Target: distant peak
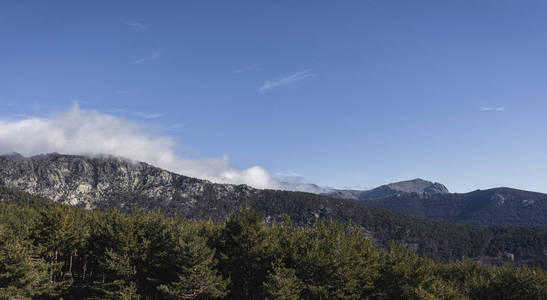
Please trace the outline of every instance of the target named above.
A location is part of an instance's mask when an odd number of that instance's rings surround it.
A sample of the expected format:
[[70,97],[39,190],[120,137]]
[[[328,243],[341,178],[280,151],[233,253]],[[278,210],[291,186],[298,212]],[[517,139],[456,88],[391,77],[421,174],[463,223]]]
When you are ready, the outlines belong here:
[[414,179],[392,183],[385,185],[393,190],[401,192],[410,193],[418,193],[422,194],[425,193],[430,194],[445,193],[449,193],[449,190],[443,185],[439,183],[435,182],[428,181],[420,178],[416,178]]
[[408,184],[433,184],[433,182],[425,180],[421,178],[417,178],[413,179],[407,180],[395,182],[387,184],[388,185]]

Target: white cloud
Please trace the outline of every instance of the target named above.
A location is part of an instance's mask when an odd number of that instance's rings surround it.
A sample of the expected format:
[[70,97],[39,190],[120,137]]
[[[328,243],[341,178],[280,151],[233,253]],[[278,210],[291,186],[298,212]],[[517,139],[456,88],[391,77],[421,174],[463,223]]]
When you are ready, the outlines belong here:
[[155,52],[150,56],[141,58],[136,60],[131,63],[134,64],[140,64],[145,62],[150,61],[156,60],[160,56],[159,52]]
[[175,152],[176,144],[170,136],[159,136],[148,132],[146,127],[142,125],[129,120],[95,111],[81,110],[76,103],[73,108],[66,112],[47,117],[34,117],[26,116],[22,119],[16,120],[0,120],[0,153],[18,152],[26,156],[53,152],[82,155],[100,155],[105,154],[123,157],[137,161],[142,161],[183,175],[210,180],[214,182],[238,184],[246,184],[259,188],[282,188],[281,184],[262,167],[256,166],[241,170],[232,166],[227,156],[221,158],[191,159],[182,157]]
[[314,76],[311,69],[306,70],[300,71],[283,78],[277,80],[271,81],[267,81],[263,84],[259,90],[261,92],[278,87],[295,83],[309,77]]
[[147,29],[147,27],[141,23],[137,22],[124,22],[124,24],[131,27],[135,29],[135,31],[143,31]]
[[481,110],[484,111],[503,111],[506,109],[503,107],[482,107]]

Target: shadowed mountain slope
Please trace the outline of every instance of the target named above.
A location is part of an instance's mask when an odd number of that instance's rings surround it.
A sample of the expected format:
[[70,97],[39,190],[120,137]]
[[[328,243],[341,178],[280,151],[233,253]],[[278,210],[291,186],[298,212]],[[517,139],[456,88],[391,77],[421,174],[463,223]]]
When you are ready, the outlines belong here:
[[397,211],[407,214],[461,223],[477,225],[530,225],[547,227],[547,194],[526,191],[508,188],[496,188],[485,190],[479,190],[468,193],[456,194],[439,194],[423,196],[413,193],[366,201],[370,205]]

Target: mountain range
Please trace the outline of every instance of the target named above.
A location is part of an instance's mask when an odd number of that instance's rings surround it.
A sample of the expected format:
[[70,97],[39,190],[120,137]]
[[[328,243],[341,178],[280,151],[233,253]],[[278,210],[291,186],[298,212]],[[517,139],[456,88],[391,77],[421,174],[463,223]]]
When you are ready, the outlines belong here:
[[494,188],[486,190],[479,190],[467,193],[439,194],[424,195],[413,193],[409,193],[378,199],[369,200],[365,202],[373,206],[392,210],[408,214],[430,218],[466,224],[479,225],[526,225],[547,227],[547,194],[533,192],[507,188]]
[[[519,264],[530,264],[547,267],[545,261],[547,256],[546,195],[509,189],[498,189],[461,194],[450,194],[444,185],[419,179],[386,185],[370,191],[351,191],[358,199],[340,199],[340,194],[319,195],[311,193],[255,189],[245,185],[218,184],[169,172],[144,163],[108,156],[95,157],[54,154],[25,157],[18,154],[0,155],[0,185],[5,187],[0,199],[9,202],[12,197],[6,192],[15,189],[48,198],[53,201],[93,209],[106,209],[117,208],[128,212],[136,207],[148,210],[160,210],[169,215],[179,215],[191,219],[207,219],[218,220],[226,218],[231,212],[248,203],[265,214],[265,222],[272,222],[287,213],[296,224],[303,226],[311,224],[319,219],[324,220],[351,221],[360,226],[364,233],[372,237],[379,246],[387,247],[391,241],[397,241],[415,249],[420,253],[446,260],[456,259],[466,256],[482,261],[499,262],[510,258]],[[461,225],[440,220],[472,224],[505,226],[477,226]],[[538,225],[535,227],[517,227],[508,225]]]
[[466,224],[479,225],[526,225],[547,227],[547,194],[521,190],[504,187],[473,191],[468,193],[450,193],[444,185],[419,179],[405,181],[387,184],[374,189],[364,191],[350,190],[336,190],[323,194],[332,197],[359,201],[369,205],[396,211],[406,214]]

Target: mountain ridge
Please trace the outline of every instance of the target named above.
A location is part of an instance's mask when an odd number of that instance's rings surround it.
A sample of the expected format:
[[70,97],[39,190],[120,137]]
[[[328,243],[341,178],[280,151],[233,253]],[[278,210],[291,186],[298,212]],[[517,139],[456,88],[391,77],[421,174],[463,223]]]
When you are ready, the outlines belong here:
[[547,194],[503,187],[482,190],[478,190],[467,193],[440,194],[423,196],[410,193],[396,196],[366,201],[366,203],[373,206],[392,210],[407,214],[460,223],[475,225],[509,224],[523,226],[538,226],[547,227]]
[[338,199],[310,193],[272,190],[258,190],[245,185],[217,184],[169,172],[144,163],[137,163],[114,157],[93,158],[73,155],[48,154],[29,158],[15,155],[0,156],[0,185],[25,191],[35,195],[50,197],[55,201],[92,209],[108,209],[117,208],[128,212],[137,207],[147,210],[160,210],[164,213],[199,220],[224,220],[231,212],[248,203],[266,216],[265,222],[272,222],[287,213],[298,226],[310,225],[319,220],[332,220],[355,223],[381,247],[388,247],[391,240],[407,245],[421,254],[438,257],[444,260],[453,260],[466,256],[499,264],[506,259],[505,252],[513,254],[515,263],[537,265],[546,268],[545,261],[547,254],[547,228],[514,226],[474,227],[408,215],[368,205],[362,201]]

